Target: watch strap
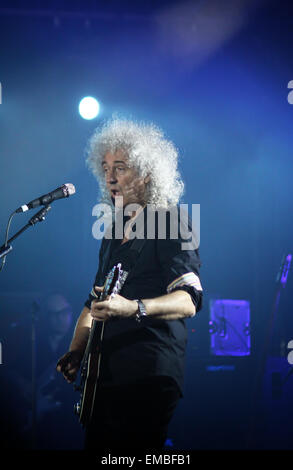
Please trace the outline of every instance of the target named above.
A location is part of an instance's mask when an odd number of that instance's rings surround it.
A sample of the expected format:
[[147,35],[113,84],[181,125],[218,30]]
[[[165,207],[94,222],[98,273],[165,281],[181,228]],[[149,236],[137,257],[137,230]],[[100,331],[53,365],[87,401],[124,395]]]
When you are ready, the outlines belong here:
[[135,299],[138,305],[138,308],[136,314],[136,319],[139,323],[141,320],[141,319],[147,315],[146,308],[143,302],[139,299]]

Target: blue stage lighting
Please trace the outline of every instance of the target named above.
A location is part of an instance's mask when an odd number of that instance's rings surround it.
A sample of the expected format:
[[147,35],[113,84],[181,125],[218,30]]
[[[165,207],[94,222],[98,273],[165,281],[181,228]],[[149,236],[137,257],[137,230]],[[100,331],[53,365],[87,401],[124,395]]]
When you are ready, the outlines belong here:
[[100,108],[99,102],[94,98],[93,97],[87,96],[82,99],[79,104],[79,112],[82,118],[89,120],[94,119],[99,114]]

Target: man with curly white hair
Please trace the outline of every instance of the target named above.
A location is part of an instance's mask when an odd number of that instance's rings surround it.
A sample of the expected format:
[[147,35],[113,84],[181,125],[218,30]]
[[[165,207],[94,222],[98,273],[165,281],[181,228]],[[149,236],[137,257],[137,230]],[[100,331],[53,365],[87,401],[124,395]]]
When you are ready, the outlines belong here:
[[[114,224],[111,228],[112,237],[104,237],[100,248],[99,265],[94,284],[78,320],[69,350],[58,362],[57,367],[69,383],[75,380],[87,345],[92,321],[100,322],[104,328],[98,386],[91,419],[86,428],[85,448],[100,451],[116,449],[158,450],[163,448],[167,435],[168,426],[179,400],[183,395],[184,361],[187,336],[185,318],[192,317],[200,310],[202,303],[202,289],[199,277],[200,262],[198,249],[182,250],[182,233],[174,237],[171,225],[174,209],[180,225],[180,213],[177,209],[184,187],[178,169],[178,151],[157,126],[118,118],[109,120],[102,128],[97,129],[90,140],[87,161],[100,186],[102,202],[112,206]],[[107,274],[118,262],[128,274],[120,292],[113,297],[100,300]],[[130,231],[142,216],[145,222],[143,226],[143,237],[131,238]],[[117,208],[123,215],[123,230],[121,236],[115,238],[117,221]],[[158,224],[162,211],[166,216],[166,226],[165,237],[161,236]],[[148,225],[151,213],[155,215],[155,236],[148,237]]]

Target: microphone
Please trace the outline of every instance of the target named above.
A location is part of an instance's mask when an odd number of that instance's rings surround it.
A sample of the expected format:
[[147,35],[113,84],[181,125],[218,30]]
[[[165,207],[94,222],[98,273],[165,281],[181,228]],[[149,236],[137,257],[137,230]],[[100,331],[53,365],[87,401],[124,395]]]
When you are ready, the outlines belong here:
[[31,201],[27,204],[20,206],[16,211],[16,213],[21,213],[39,206],[42,205],[47,205],[56,200],[59,199],[67,197],[75,193],[75,188],[73,184],[69,183],[65,184],[51,192]]

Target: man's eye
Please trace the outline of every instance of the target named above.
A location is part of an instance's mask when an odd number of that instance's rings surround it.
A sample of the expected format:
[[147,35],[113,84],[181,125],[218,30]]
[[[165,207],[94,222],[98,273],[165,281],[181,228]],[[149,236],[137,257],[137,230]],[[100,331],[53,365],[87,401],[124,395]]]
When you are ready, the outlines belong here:
[[[116,167],[115,169],[114,167],[114,172],[123,173],[125,173],[123,172],[127,169],[124,167]],[[109,172],[109,168],[103,167],[102,168],[102,169],[105,174]]]

